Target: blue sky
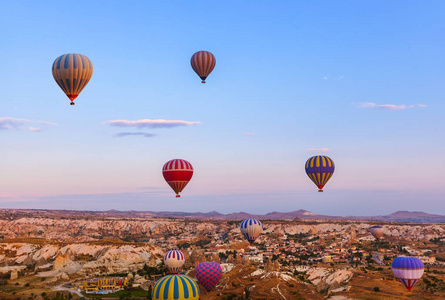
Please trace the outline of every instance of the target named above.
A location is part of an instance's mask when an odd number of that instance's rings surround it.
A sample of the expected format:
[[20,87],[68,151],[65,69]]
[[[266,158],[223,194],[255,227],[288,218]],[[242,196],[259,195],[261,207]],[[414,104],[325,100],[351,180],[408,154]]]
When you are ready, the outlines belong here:
[[[216,211],[226,213],[240,211],[259,213],[305,209],[321,214],[342,215],[374,215],[406,210],[445,214],[443,183],[445,172],[443,131],[445,49],[443,13],[445,5],[442,1],[240,1],[130,1],[63,1],[11,1],[3,4],[0,10],[1,48],[0,154],[2,158],[0,181],[0,208],[25,208]],[[52,78],[51,64],[60,55],[73,52],[89,56],[94,68],[92,79],[72,106]],[[196,172],[180,199],[176,199],[160,174],[163,163],[174,158],[184,158],[192,163]],[[335,174],[321,194],[305,174],[304,163],[311,155],[328,154],[336,163]],[[216,56],[216,66],[204,86],[190,67],[190,56],[198,50],[209,50]],[[108,122],[115,120],[135,121],[143,119],[177,120],[181,126],[162,128],[115,127]]]

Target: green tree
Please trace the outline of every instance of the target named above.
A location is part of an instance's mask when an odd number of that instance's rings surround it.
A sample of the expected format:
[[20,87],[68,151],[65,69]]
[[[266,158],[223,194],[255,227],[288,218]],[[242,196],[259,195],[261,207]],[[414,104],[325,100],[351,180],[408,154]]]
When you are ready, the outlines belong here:
[[249,299],[250,293],[249,289],[246,287],[245,286],[244,293],[244,297],[245,299]]
[[148,298],[147,296],[148,300],[152,300],[152,287],[150,284],[148,291]]

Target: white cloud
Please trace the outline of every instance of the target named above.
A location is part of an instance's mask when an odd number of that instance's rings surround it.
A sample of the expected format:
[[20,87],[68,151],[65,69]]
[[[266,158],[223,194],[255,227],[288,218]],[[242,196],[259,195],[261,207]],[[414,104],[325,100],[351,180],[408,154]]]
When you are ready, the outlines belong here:
[[248,136],[252,136],[256,134],[254,133],[243,133],[243,135]]
[[135,121],[125,120],[112,120],[104,122],[112,126],[121,127],[125,127],[148,128],[155,128],[153,129],[162,128],[170,128],[182,126],[189,126],[201,124],[201,122],[194,122],[179,120],[173,120],[153,119],[155,120],[147,119],[144,119]]
[[142,133],[125,132],[121,132],[123,133],[119,133],[115,134],[115,137],[119,137],[132,136],[140,136],[148,138],[148,137],[152,137],[156,136],[156,134]]
[[41,131],[41,128],[31,127],[29,127],[29,130],[32,131],[37,132]]
[[[58,124],[46,121],[34,121],[26,119],[21,119],[9,117],[3,117],[1,118],[0,119],[0,129],[5,130],[19,129],[25,124],[31,124],[33,123],[45,125],[56,125]],[[34,131],[38,131],[36,130],[32,130],[37,128],[33,127],[29,127],[29,130]]]
[[330,148],[308,148],[305,150],[312,151],[322,152],[324,153],[330,151]]
[[377,105],[374,103],[359,103],[358,106],[362,108],[373,108]]
[[409,109],[417,107],[422,107],[420,108],[427,107],[427,106],[422,104],[412,105],[407,105],[403,104],[399,105],[393,104],[385,104],[367,103],[352,103],[355,104],[360,108],[380,109],[381,110],[402,110]]
[[29,120],[23,119],[19,119],[8,117],[2,117],[4,118],[0,118],[0,129],[8,130],[13,129],[17,129],[19,128],[26,123],[29,123]]
[[411,105],[409,106],[405,105],[401,105],[387,104],[383,104],[381,105],[377,105],[376,108],[378,109],[395,110],[401,110],[408,109],[414,107]]

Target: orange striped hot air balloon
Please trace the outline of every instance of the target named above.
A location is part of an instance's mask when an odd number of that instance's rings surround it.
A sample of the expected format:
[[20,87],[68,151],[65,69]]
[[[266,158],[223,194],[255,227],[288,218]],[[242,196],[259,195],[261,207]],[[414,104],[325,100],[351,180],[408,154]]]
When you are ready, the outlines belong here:
[[74,100],[88,83],[93,73],[93,67],[92,63],[85,55],[74,53],[60,55],[54,62],[52,66],[52,73],[55,80],[59,86],[71,101],[70,105],[74,105],[73,99]]
[[202,83],[205,83],[206,78],[207,78],[214,68],[216,64],[216,60],[213,54],[207,51],[198,51],[192,56],[191,61],[191,65],[193,69],[198,75],[202,80]]
[[191,179],[193,175],[193,168],[191,164],[187,161],[182,159],[174,159],[167,162],[163,167],[163,174],[164,178],[176,194],[176,197],[180,197],[179,193],[182,191]]

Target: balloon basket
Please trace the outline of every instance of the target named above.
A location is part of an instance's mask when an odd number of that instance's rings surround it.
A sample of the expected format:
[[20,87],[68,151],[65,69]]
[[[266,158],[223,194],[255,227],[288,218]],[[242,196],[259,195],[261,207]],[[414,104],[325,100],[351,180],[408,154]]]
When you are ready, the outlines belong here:
[[201,83],[206,83],[205,79],[204,81],[203,79]]
[[176,195],[176,198],[179,198],[180,196],[181,195]]
[[322,192],[324,191],[320,189],[319,191],[318,189],[318,192]]
[[73,102],[71,102],[70,105],[75,105],[75,103]]

